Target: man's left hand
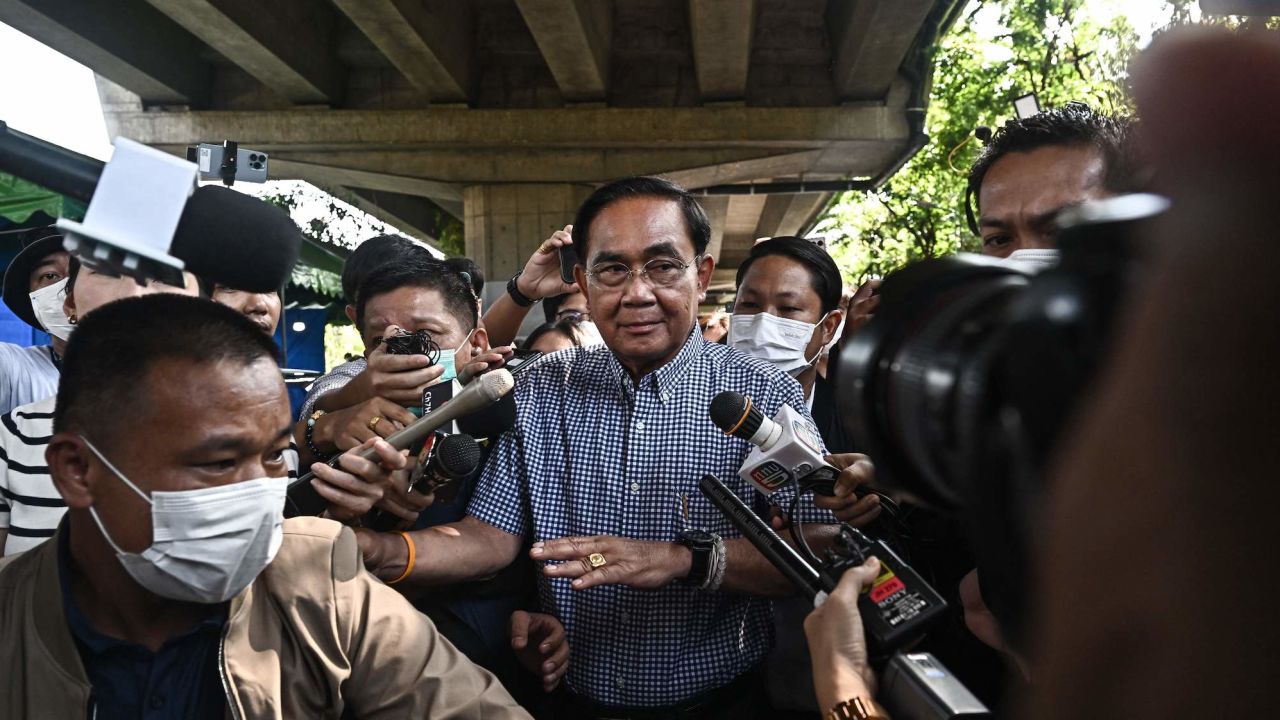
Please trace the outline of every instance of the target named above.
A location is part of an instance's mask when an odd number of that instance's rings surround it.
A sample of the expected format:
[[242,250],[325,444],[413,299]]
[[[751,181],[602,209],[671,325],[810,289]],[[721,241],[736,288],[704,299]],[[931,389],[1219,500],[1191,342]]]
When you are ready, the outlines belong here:
[[[687,576],[691,568],[692,556],[688,548],[675,542],[647,541],[608,536],[571,537],[534,543],[529,555],[536,561],[554,564],[544,564],[543,575],[553,578],[573,578],[572,587],[577,591],[601,585],[618,584],[641,589],[658,589]],[[603,557],[604,564],[593,568],[590,557],[597,554]]]
[[817,507],[833,511],[838,520],[860,527],[869,523],[877,517],[882,510],[878,495],[868,494],[860,498],[854,493],[857,487],[871,484],[874,479],[874,466],[868,456],[855,453],[847,453],[827,456],[826,460],[841,471],[836,479],[834,496],[815,495],[814,503]]

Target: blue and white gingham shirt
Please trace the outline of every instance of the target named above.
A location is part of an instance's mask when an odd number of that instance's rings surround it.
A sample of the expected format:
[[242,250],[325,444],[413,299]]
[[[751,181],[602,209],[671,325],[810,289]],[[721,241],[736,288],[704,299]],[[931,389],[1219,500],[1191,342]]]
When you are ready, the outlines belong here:
[[[705,473],[714,473],[747,502],[764,507],[751,486],[736,476],[750,448],[747,442],[724,435],[708,418],[711,398],[725,389],[744,393],[770,417],[785,403],[808,417],[800,385],[775,367],[692,333],[676,357],[635,384],[607,347],[573,348],[549,355],[523,373],[516,384],[517,426],[502,436],[482,474],[468,511],[471,515],[508,533],[543,540],[572,536],[606,535],[657,541],[674,541],[685,525],[679,497],[687,493],[691,525],[729,538],[740,537],[725,517],[699,492],[697,483]],[[540,578],[542,608],[558,617],[567,629],[572,655],[567,681],[572,690],[603,704],[630,706],[666,706],[727,683],[759,662],[772,644],[771,604],[767,599],[700,591],[678,583],[651,592],[615,585],[574,592],[568,579]],[[805,521],[834,522],[834,516],[803,503]],[[780,490],[775,501],[786,509],[790,494]]]

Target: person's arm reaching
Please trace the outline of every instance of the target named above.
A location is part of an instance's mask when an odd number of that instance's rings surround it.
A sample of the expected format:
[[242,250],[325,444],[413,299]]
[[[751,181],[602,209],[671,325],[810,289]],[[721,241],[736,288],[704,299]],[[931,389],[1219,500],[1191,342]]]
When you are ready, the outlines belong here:
[[[426,587],[476,580],[491,576],[515,561],[520,549],[522,539],[468,515],[460,521],[410,532],[404,535],[397,533],[379,533],[361,529],[357,535],[366,566],[374,575],[386,582],[405,576],[395,585],[411,597]],[[410,568],[410,554],[406,539],[413,541],[413,562]]]
[[[567,225],[542,243],[526,263],[517,280],[517,287],[523,295],[535,301],[563,294],[580,292],[576,285],[564,283],[560,276],[559,248],[572,244],[572,225]],[[503,293],[483,316],[483,324],[493,347],[513,344],[521,325],[531,308],[519,306],[507,293]]]

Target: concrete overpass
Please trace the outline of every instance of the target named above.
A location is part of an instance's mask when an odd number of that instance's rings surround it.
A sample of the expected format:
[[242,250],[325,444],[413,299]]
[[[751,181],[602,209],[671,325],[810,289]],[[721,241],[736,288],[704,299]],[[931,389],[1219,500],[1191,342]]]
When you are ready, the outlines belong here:
[[550,231],[563,225],[594,184],[629,174],[662,174],[701,192],[713,224],[719,288],[724,289],[755,238],[803,231],[838,189],[871,187],[887,178],[921,143],[931,47],[963,6],[959,0],[92,0],[0,0],[0,20],[96,70],[110,131],[180,154],[190,144],[231,139],[271,153],[274,177],[298,177],[351,199],[366,210],[427,240],[454,217],[465,223],[466,249],[495,281],[509,276]]

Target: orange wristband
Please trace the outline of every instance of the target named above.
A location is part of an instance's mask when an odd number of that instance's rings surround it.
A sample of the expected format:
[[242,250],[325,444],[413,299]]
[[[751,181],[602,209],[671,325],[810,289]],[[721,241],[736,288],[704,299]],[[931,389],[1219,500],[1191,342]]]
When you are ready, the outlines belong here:
[[387,581],[386,585],[394,585],[402,581],[407,578],[414,568],[416,560],[416,550],[414,542],[407,532],[400,532],[400,534],[405,541],[408,551],[408,558],[406,563],[406,567],[402,574],[393,580]]

